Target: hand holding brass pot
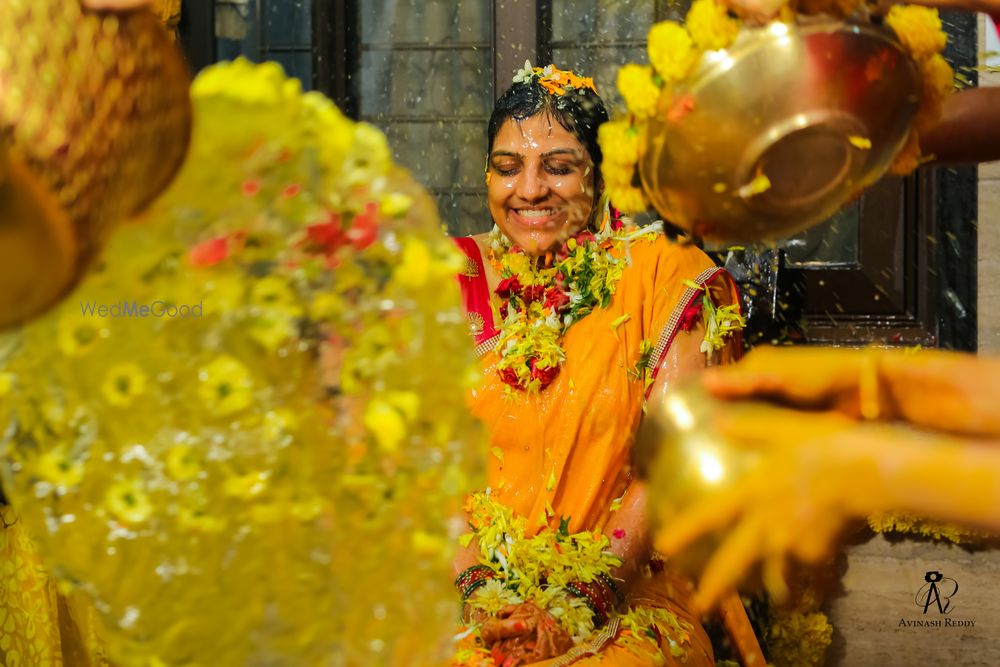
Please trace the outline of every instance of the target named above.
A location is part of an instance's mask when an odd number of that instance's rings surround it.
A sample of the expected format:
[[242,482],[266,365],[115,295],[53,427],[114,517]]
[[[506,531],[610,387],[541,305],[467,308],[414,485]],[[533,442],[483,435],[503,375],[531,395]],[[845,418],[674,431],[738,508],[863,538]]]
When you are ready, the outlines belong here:
[[824,19],[802,24],[773,23],[763,28],[744,27],[729,49],[705,52],[692,77],[663,91],[657,111],[650,119],[638,166],[645,192],[657,210],[674,224],[698,236],[720,241],[754,241],[783,238],[822,221],[883,175],[906,140],[920,103],[921,71],[891,31],[882,27]]

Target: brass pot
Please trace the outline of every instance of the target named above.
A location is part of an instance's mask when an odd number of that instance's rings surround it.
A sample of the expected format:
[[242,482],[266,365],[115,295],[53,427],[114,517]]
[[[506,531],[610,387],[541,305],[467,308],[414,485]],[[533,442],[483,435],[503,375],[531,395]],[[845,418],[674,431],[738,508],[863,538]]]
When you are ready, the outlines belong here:
[[651,121],[639,165],[643,185],[655,208],[670,221],[697,236],[716,241],[759,241],[786,237],[824,220],[884,174],[907,137],[921,98],[919,69],[888,28],[824,20],[806,25],[773,24],[762,28],[745,28],[729,50],[706,52],[690,82],[663,92],[657,114]]
[[72,289],[99,252],[115,223],[139,213],[169,183],[185,157],[191,129],[188,73],[181,56],[160,21],[148,9],[113,13],[84,11],[77,0],[1,0],[0,5],[0,329],[23,322],[48,309]]

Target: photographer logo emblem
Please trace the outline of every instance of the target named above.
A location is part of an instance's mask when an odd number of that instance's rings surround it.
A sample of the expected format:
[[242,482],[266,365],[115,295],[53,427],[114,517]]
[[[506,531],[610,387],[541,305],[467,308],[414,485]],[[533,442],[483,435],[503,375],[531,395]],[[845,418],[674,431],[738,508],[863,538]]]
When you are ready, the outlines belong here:
[[958,593],[958,583],[954,579],[945,577],[940,571],[927,571],[924,578],[925,582],[917,592],[915,598],[915,603],[923,609],[923,613],[927,614],[929,610],[935,610],[940,614],[948,614],[951,610],[952,598]]

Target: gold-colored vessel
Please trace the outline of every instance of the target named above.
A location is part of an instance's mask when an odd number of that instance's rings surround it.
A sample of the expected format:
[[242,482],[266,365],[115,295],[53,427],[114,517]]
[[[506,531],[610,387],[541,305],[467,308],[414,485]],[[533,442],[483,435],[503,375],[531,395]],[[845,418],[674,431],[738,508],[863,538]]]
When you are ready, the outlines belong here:
[[774,23],[762,28],[746,28],[728,50],[707,52],[689,83],[665,91],[657,114],[651,121],[639,168],[644,187],[657,210],[677,225],[703,238],[724,241],[753,241],[783,238],[828,218],[862,189],[879,180],[906,139],[920,102],[920,71],[890,30],[878,26],[827,21],[798,25]]
[[83,10],[77,0],[4,0],[0,5],[0,328],[23,322],[50,307],[74,286],[103,245],[114,223],[140,212],[170,181],[185,157],[190,134],[189,75],[178,50],[156,15],[145,9],[126,12],[95,12]]

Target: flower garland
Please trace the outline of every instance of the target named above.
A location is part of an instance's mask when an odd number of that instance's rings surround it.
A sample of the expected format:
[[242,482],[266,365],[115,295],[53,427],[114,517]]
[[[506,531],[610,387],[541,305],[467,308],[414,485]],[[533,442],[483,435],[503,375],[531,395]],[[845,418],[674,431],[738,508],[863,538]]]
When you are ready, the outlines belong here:
[[513,83],[527,83],[536,82],[552,95],[563,96],[572,91],[582,91],[588,89],[597,94],[597,90],[591,77],[580,77],[571,71],[557,69],[552,63],[544,68],[531,66],[530,60],[526,60],[522,69],[517,71],[513,79]]
[[705,332],[703,340],[700,346],[700,350],[710,360],[715,352],[725,347],[727,338],[741,331],[745,326],[745,319],[740,315],[738,303],[717,307],[714,303],[707,285],[700,285],[688,279],[682,282],[689,288],[703,292],[701,299],[693,301],[682,314],[679,325],[680,331],[691,331],[701,315],[705,324]]
[[511,388],[531,392],[541,391],[555,379],[566,356],[560,342],[568,328],[597,308],[607,307],[615,293],[626,263],[624,248],[628,242],[662,229],[659,223],[636,230],[625,230],[622,223],[607,212],[599,232],[584,230],[574,235],[543,257],[534,258],[515,245],[495,226],[490,235],[489,259],[502,279],[494,291],[500,299],[500,338],[497,345],[501,359],[496,367],[501,380]]
[[[479,549],[479,563],[492,571],[492,577],[468,598],[469,609],[487,617],[494,616],[507,605],[531,602],[550,614],[577,644],[589,640],[595,632],[594,614],[585,601],[571,591],[575,583],[587,583],[610,577],[612,569],[621,565],[623,560],[609,550],[610,539],[597,531],[568,532],[568,519],[561,520],[558,529],[546,528],[532,537],[527,537],[526,520],[492,497],[491,489],[470,496],[467,506],[471,531],[460,539],[464,547],[476,539]],[[664,638],[673,657],[683,657],[691,628],[666,609],[635,608],[622,615],[622,645],[639,655],[654,655],[663,658],[657,640]],[[464,667],[493,665],[490,655],[479,640],[478,627],[474,626],[459,636],[452,667]]]
[[[17,349],[5,350],[0,368],[0,396],[7,414],[0,458],[6,494],[19,506],[26,529],[65,584],[95,597],[109,655],[139,655],[156,664],[245,664],[257,640],[273,648],[276,660],[294,665],[342,659],[368,665],[403,651],[413,664],[436,664],[454,627],[448,531],[470,488],[476,488],[484,457],[476,456],[474,418],[462,405],[461,380],[474,370],[458,289],[442,289],[462,267],[462,255],[440,231],[432,202],[393,161],[385,136],[372,126],[352,122],[319,93],[306,93],[274,63],[258,65],[239,60],[205,69],[192,85],[196,126],[188,161],[173,185],[137,225],[124,225],[106,244],[103,261],[81,282],[77,294],[17,333]],[[306,583],[292,594],[279,572],[289,567]],[[238,574],[240,581],[223,595],[204,595],[206,590]],[[268,549],[278,525],[286,550]],[[239,628],[231,642],[204,641]],[[414,605],[422,610],[420,625],[407,622]]]
[[[743,22],[730,16],[723,0],[695,0],[683,24],[667,20],[653,25],[648,34],[648,52],[650,65],[626,64],[617,73],[617,87],[627,107],[627,114],[600,126],[599,140],[604,156],[602,170],[607,190],[614,205],[626,213],[637,213],[650,207],[637,173],[640,148],[649,118],[655,114],[665,115],[668,120],[679,123],[693,108],[694,100],[689,94],[674,94],[674,87],[688,80],[696,70],[704,52],[729,48],[740,31]],[[897,35],[904,48],[919,65],[923,81],[920,106],[909,136],[890,169],[895,174],[908,174],[926,159],[920,156],[919,135],[939,121],[945,99],[954,89],[952,69],[940,54],[947,42],[937,10],[922,7],[896,5],[890,11],[885,22]],[[811,0],[798,4],[797,12],[803,14],[827,14],[840,18],[848,17],[862,6],[861,0]],[[797,14],[789,2],[780,9],[777,21],[793,23]],[[885,63],[873,62],[869,76],[878,78]],[[770,187],[770,183],[747,184],[758,192]]]

